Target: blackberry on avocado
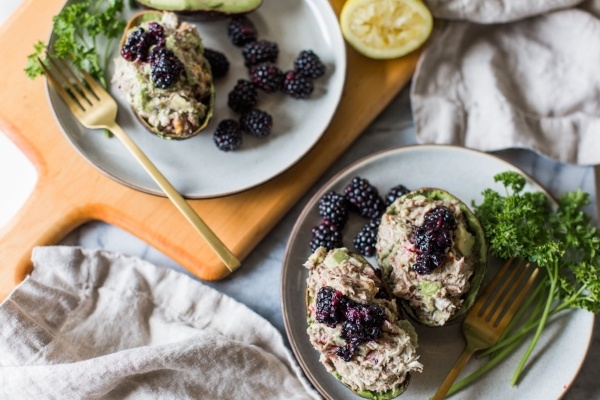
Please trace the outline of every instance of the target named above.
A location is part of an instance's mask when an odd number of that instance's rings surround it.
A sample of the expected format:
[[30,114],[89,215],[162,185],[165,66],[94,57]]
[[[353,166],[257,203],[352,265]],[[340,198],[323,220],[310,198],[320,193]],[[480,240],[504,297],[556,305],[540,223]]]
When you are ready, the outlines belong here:
[[377,261],[383,273],[384,280],[399,299],[407,314],[422,324],[433,327],[440,326],[456,321],[466,314],[473,304],[486,272],[487,248],[483,229],[467,205],[451,194],[443,190],[434,188],[423,188],[411,192],[402,196],[389,206],[381,219],[377,242]]
[[119,88],[134,114],[146,129],[162,138],[181,140],[195,136],[207,126],[212,116],[214,108],[214,87],[210,64],[204,56],[204,48],[202,40],[196,27],[186,22],[180,22],[175,14],[167,12],[151,11],[144,11],[136,14],[128,21],[120,42],[121,57],[115,57],[115,71],[112,79]]
[[376,269],[363,257],[344,248],[339,248],[329,251],[321,247],[313,252],[304,265],[309,270],[306,282],[306,303],[309,340],[320,356],[320,361],[331,374],[356,394],[365,398],[383,400],[395,398],[406,390],[413,372],[421,372],[423,367],[416,352],[418,339],[414,328],[399,312],[397,304],[390,296],[382,295],[387,289]]

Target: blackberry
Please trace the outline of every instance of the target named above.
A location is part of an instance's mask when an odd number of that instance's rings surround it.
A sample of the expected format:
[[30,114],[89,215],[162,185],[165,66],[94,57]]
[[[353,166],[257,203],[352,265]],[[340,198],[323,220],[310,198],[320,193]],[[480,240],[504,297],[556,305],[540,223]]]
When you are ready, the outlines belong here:
[[354,304],[346,306],[345,317],[346,319],[342,326],[341,337],[346,341],[347,345],[338,348],[337,353],[344,361],[350,361],[358,346],[362,343],[377,339],[382,333],[382,327],[385,320],[385,308],[376,305]]
[[211,67],[212,74],[213,78],[220,78],[226,75],[229,70],[230,64],[228,60],[224,54],[220,52],[211,49],[205,48],[204,55]]
[[250,67],[250,78],[253,84],[267,93],[272,93],[277,91],[281,88],[283,80],[283,74],[277,66],[270,62],[267,62],[256,65]]
[[214,133],[213,139],[215,143],[220,150],[226,151],[230,151],[238,149],[242,143],[242,137],[240,129],[238,124],[235,120],[229,119],[225,119],[220,122],[216,129]]
[[234,111],[238,113],[249,111],[257,104],[258,98],[258,94],[253,84],[249,81],[241,79],[237,81],[237,82],[232,91],[228,95],[228,106]]
[[360,177],[355,177],[343,190],[344,195],[350,204],[351,210],[358,212],[360,216],[372,219],[379,218],[385,209],[385,205],[383,200],[375,187],[371,185],[369,181]]
[[143,28],[139,27],[137,30],[130,34],[125,43],[121,49],[120,53],[126,60],[131,61],[140,61],[145,62],[147,61],[149,49],[152,44],[150,39]]
[[257,33],[256,29],[254,25],[246,16],[242,15],[243,16],[237,16],[231,19],[228,25],[228,35],[232,43],[236,46],[240,47],[247,43],[255,41],[257,37]]
[[343,240],[341,231],[334,225],[319,224],[321,225],[312,228],[312,237],[309,244],[311,252],[314,252],[317,248],[321,246],[328,250],[343,247]]
[[295,98],[300,99],[304,99],[310,96],[314,89],[314,85],[310,79],[295,71],[286,72],[283,80],[282,89],[283,92],[290,95]]
[[147,36],[149,37],[151,43],[156,45],[160,47],[164,47],[166,40],[164,34],[164,29],[161,25],[156,22],[150,22],[148,26]]
[[149,53],[151,46],[164,47],[165,43],[164,30],[162,26],[155,22],[151,22],[148,27],[147,31],[141,27],[136,30],[128,37],[126,42],[121,49],[121,54],[127,61],[139,61],[144,62],[148,61]]
[[322,323],[330,327],[335,328],[338,324],[342,324],[341,336],[346,342],[346,346],[341,346],[336,350],[337,355],[345,361],[350,361],[360,344],[366,342],[377,339],[382,333],[382,327],[386,318],[385,309],[380,306],[372,304],[361,304],[354,301],[328,285],[320,288],[317,294],[316,305],[316,318],[317,322]]
[[185,69],[183,64],[175,55],[172,51],[162,47],[154,47],[149,56],[151,64],[151,77],[156,87],[163,89],[167,89],[177,83]]
[[294,69],[298,72],[307,77],[314,79],[324,75],[326,69],[325,65],[321,62],[320,58],[311,50],[302,50],[294,61]]
[[254,109],[250,111],[243,114],[240,118],[240,124],[241,130],[250,134],[257,137],[265,137],[269,135],[272,127],[273,123],[272,117],[266,112],[258,109]]
[[343,321],[348,299],[339,291],[327,286],[325,286],[320,288],[317,294],[316,307],[316,321],[324,324],[330,327],[335,327],[339,322]]
[[430,274],[445,262],[447,252],[452,244],[452,238],[453,232],[456,227],[456,221],[453,212],[445,207],[441,206],[427,212],[424,217],[424,221],[422,225],[413,227],[413,235],[412,240],[417,248],[417,259],[415,263],[412,267],[418,274]]
[[334,225],[341,229],[343,228],[347,221],[349,216],[348,203],[345,197],[332,191],[322,196],[319,201],[318,206],[319,213],[322,218],[322,222],[327,225]]
[[404,195],[405,194],[410,192],[410,190],[403,185],[400,184],[391,188],[390,188],[386,195],[386,206],[388,206],[392,204],[396,199]]
[[246,66],[256,65],[265,62],[276,62],[279,52],[278,45],[274,42],[263,40],[258,40],[260,41],[246,43],[243,47],[242,53]]
[[370,220],[361,228],[356,236],[353,241],[354,246],[357,251],[361,254],[365,256],[371,256],[375,255],[376,251],[376,247],[379,224],[380,224],[380,218]]

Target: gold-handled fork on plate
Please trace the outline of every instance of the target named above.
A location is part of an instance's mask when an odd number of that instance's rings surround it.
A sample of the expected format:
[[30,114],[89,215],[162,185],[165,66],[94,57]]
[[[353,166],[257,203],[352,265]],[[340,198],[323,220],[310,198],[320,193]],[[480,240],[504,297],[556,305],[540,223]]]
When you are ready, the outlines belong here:
[[117,111],[118,107],[116,101],[101,85],[84,70],[79,71],[81,76],[77,76],[64,60],[47,57],[53,68],[49,68],[41,59],[38,59],[52,87],[60,96],[74,116],[84,127],[91,129],[106,129],[116,136],[148,173],[177,208],[201,235],[224,263],[229,270],[233,271],[239,267],[240,262],[215,234],[144,153],[116,122]]
[[439,400],[443,399],[462,370],[472,355],[477,351],[486,349],[496,344],[519,308],[531,286],[535,280],[538,273],[538,268],[530,263],[525,263],[509,259],[496,274],[483,293],[474,304],[463,322],[462,328],[466,343],[465,349],[440,387],[431,400]]

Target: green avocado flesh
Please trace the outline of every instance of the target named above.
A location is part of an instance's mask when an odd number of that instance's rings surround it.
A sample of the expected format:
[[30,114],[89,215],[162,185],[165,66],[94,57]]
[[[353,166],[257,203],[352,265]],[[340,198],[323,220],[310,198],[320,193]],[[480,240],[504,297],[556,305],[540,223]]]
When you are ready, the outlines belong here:
[[231,15],[251,12],[257,8],[262,4],[262,0],[136,0],[141,5],[158,10],[169,11],[188,14],[197,14]]

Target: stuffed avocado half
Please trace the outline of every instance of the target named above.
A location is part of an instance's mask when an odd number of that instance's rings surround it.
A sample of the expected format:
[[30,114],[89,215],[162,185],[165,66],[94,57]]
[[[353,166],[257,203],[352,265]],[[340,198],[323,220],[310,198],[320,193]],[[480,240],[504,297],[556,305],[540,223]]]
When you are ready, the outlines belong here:
[[380,274],[361,256],[342,248],[329,251],[319,246],[304,265],[310,271],[307,280],[306,302],[308,326],[307,332],[312,344],[320,353],[320,361],[330,373],[359,396],[372,399],[391,399],[403,393],[409,384],[411,372],[423,370],[416,353],[417,337],[413,327],[407,320],[401,319],[396,303],[380,278]]
[[214,86],[210,65],[204,56],[204,49],[202,40],[196,27],[186,22],[179,22],[175,13],[153,11],[144,11],[133,16],[128,23],[120,44],[120,56],[115,59],[115,72],[112,79],[121,91],[136,116],[147,130],[165,139],[186,139],[196,135],[207,125],[213,113],[214,105]]
[[391,289],[394,295],[401,299],[403,307],[412,318],[427,326],[442,326],[458,319],[470,309],[475,300],[486,271],[487,247],[483,229],[475,216],[465,204],[453,195],[443,190],[434,188],[423,188],[404,195],[389,206],[382,217],[377,238],[377,261],[383,272],[384,279]]

